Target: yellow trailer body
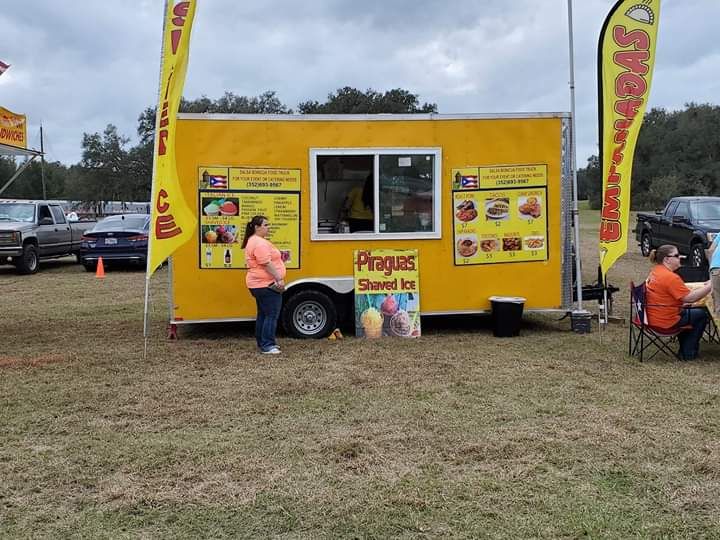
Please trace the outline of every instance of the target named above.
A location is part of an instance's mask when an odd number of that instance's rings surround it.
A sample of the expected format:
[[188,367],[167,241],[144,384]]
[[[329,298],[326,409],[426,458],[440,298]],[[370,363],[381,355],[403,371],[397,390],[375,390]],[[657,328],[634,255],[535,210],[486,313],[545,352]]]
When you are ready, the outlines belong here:
[[[572,301],[571,238],[572,189],[568,147],[569,116],[566,112],[499,116],[479,115],[266,116],[180,114],[177,129],[177,160],[183,195],[198,211],[197,237],[177,250],[172,259],[172,323],[255,319],[256,303],[247,290],[239,242],[243,233],[241,215],[225,219],[218,209],[224,205],[231,214],[248,200],[257,206],[270,203],[284,222],[282,235],[289,243],[286,301],[297,291],[315,288],[337,298],[350,293],[355,249],[418,249],[423,315],[488,312],[492,295],[526,297],[525,310],[566,310]],[[348,232],[346,223],[335,215],[341,193],[360,186],[367,177],[374,178],[374,222],[365,232]],[[286,193],[281,203],[276,193]]]

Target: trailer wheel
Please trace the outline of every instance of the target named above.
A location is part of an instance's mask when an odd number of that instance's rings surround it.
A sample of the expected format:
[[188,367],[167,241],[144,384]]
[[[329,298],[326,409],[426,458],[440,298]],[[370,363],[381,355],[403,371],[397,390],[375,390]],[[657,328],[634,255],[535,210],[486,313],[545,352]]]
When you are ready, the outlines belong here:
[[690,259],[692,266],[701,267],[705,265],[706,263],[703,246],[699,243],[694,243],[691,247],[691,255]]
[[15,264],[17,269],[20,274],[33,274],[37,272],[39,267],[37,249],[34,244],[25,244],[23,247],[23,254],[15,259]]
[[326,293],[316,290],[303,290],[292,295],[286,302],[282,311],[282,320],[284,329],[290,336],[301,339],[320,338],[326,337],[334,330],[337,320],[337,310],[332,300]]
[[648,257],[652,249],[652,242],[650,234],[646,232],[642,234],[641,241],[641,252],[644,257]]

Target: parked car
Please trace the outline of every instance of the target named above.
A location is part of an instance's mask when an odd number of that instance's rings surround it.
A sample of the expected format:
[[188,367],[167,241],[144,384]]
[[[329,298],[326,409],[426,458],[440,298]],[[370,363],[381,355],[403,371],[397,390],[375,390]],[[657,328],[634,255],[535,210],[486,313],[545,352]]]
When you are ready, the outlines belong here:
[[150,216],[146,214],[124,214],[111,216],[100,221],[83,235],[80,247],[80,260],[87,271],[95,271],[99,257],[103,257],[103,265],[116,263],[135,264],[145,268],[147,259]]
[[663,211],[657,211],[653,214],[645,213],[637,213],[636,238],[639,243],[643,256],[648,256],[651,250],[664,244],[671,244],[676,245],[680,253],[689,256],[689,263],[693,266],[705,266],[707,263],[704,252],[720,231],[720,197],[715,197],[695,196],[697,197],[676,197],[669,200]]
[[38,272],[40,260],[61,257],[69,255],[78,255],[80,249],[81,237],[85,230],[95,225],[95,221],[71,222],[67,220],[60,204],[42,201],[0,200],[0,264],[13,263],[20,274],[32,274]]

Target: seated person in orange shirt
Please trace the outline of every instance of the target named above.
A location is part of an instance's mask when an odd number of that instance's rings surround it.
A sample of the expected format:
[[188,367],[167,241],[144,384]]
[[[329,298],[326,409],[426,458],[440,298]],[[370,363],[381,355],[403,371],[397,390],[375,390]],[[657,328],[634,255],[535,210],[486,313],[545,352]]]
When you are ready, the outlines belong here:
[[681,265],[678,249],[672,245],[664,245],[651,252],[649,258],[654,265],[646,281],[646,312],[649,324],[659,328],[669,330],[676,327],[690,325],[691,329],[681,332],[678,336],[680,344],[679,354],[682,359],[689,360],[697,358],[699,351],[699,344],[708,319],[707,310],[703,308],[694,308],[689,305],[707,296],[712,288],[709,280],[702,287],[691,291],[675,272]]

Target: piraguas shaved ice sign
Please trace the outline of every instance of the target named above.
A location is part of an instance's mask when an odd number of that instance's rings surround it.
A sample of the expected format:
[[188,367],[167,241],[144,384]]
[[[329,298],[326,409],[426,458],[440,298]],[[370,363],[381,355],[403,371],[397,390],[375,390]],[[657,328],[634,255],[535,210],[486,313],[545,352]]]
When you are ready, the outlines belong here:
[[401,337],[418,337],[420,333],[420,299],[418,254],[417,250],[355,250],[354,255],[355,312],[356,337],[376,338],[384,336]]

